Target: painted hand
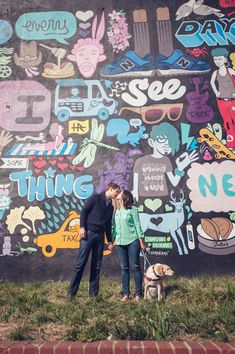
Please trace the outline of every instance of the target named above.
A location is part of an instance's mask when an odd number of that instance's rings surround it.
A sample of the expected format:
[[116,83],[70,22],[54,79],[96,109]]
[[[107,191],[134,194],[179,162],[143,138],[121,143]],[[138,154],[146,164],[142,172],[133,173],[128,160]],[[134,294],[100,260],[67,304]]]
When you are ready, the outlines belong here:
[[185,152],[179,156],[176,160],[176,164],[178,169],[181,171],[182,171],[193,162],[198,160],[199,157],[197,152],[194,149],[190,154],[187,152]]
[[6,130],[2,130],[0,134],[0,152],[2,152],[3,148],[13,140],[13,135],[11,133],[7,132],[4,131]]

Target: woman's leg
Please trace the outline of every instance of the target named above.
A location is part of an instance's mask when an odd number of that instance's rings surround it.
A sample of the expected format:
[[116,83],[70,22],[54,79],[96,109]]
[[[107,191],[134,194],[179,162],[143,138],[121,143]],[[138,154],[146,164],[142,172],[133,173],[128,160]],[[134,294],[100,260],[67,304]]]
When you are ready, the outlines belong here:
[[121,268],[121,277],[123,293],[123,296],[129,296],[129,287],[130,279],[129,270],[128,251],[128,246],[117,246],[116,248],[120,266]]
[[132,270],[134,274],[135,284],[135,290],[136,296],[142,296],[142,273],[140,265],[140,245],[139,240],[135,240],[130,244],[128,249],[129,253],[129,257],[130,267]]

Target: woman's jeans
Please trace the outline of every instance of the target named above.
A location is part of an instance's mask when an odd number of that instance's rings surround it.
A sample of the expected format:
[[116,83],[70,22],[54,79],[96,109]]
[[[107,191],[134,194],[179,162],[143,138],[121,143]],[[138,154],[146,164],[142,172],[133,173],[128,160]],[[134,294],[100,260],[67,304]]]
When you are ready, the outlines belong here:
[[127,245],[119,245],[116,247],[119,261],[121,269],[121,276],[123,291],[123,296],[127,295],[129,296],[130,291],[129,286],[130,288],[130,276],[129,267],[133,271],[134,275],[135,283],[135,296],[142,296],[142,274],[140,266],[140,244],[138,239]]
[[78,254],[75,269],[70,285],[68,293],[72,297],[76,295],[82,278],[83,272],[89,257],[91,251],[92,252],[90,273],[89,286],[89,295],[92,297],[97,295],[99,291],[99,284],[100,270],[102,261],[104,245],[104,233],[98,234],[87,230],[87,234],[85,239],[81,239],[80,246],[78,250]]

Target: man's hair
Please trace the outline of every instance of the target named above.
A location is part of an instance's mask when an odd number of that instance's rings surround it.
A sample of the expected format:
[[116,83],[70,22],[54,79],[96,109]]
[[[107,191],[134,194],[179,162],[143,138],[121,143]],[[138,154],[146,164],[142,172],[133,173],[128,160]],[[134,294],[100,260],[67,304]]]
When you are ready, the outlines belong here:
[[110,189],[120,189],[119,185],[113,182],[112,182],[108,183],[108,184],[105,189],[105,191],[108,191]]
[[211,50],[211,53],[212,57],[219,56],[223,56],[227,58],[229,53],[229,51],[225,48],[213,48],[215,49]]
[[177,151],[178,153],[180,140],[179,138],[179,134],[176,128],[172,125],[164,122],[158,125],[154,125],[150,133],[150,138],[155,141],[156,141],[157,138],[165,137],[168,139],[168,143],[171,149],[171,153],[173,157]]

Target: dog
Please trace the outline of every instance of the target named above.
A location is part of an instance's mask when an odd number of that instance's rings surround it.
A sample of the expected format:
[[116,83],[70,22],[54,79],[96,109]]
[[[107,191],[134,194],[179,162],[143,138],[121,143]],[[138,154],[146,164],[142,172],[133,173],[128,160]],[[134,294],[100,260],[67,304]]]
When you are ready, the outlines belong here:
[[144,299],[152,299],[157,298],[158,301],[164,299],[165,295],[164,291],[163,280],[164,276],[171,276],[175,273],[174,272],[168,265],[164,264],[156,263],[148,268],[145,274],[144,281]]

